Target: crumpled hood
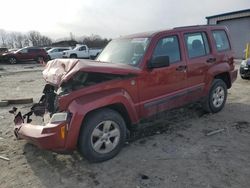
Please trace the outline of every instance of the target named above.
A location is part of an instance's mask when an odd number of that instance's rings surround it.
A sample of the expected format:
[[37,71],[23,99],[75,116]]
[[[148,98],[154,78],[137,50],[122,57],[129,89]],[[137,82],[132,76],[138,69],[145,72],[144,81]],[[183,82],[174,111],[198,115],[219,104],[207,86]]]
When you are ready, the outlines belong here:
[[122,75],[136,75],[140,73],[141,71],[139,68],[135,67],[129,65],[121,64],[108,63],[90,60],[67,59],[66,59],[56,59],[48,62],[43,72],[43,76],[46,81],[47,82],[55,86],[59,86],[64,82],[68,80],[72,77],[78,72],[81,71],[85,72],[106,73]]

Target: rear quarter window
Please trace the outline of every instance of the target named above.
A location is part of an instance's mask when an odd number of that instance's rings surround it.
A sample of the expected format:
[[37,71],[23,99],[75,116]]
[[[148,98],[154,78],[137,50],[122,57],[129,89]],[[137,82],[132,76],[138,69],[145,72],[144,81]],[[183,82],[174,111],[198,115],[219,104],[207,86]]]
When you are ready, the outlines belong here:
[[212,33],[215,43],[217,51],[220,51],[218,52],[223,51],[230,50],[230,46],[227,34],[226,33],[224,30],[213,30]]

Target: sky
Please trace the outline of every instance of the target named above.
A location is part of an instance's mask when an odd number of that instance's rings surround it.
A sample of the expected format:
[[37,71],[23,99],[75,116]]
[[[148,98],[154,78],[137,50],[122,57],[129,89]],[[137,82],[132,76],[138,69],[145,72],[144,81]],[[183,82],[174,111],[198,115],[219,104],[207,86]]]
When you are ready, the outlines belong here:
[[0,2],[1,9],[0,14],[0,30],[26,32],[35,30],[54,39],[54,40],[70,36],[70,33],[77,37],[87,35],[96,34],[106,38],[114,38],[125,35],[147,31],[161,30],[178,26],[206,24],[205,17],[218,14],[245,9],[250,9],[250,0],[44,0],[40,1],[32,0],[4,0]]

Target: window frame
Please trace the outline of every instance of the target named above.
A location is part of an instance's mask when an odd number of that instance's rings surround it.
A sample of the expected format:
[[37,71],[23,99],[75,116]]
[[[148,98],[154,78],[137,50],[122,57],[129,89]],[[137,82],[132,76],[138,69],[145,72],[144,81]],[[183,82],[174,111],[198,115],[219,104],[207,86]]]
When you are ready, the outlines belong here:
[[[212,50],[208,35],[206,31],[194,31],[192,32],[187,32],[183,33],[184,44],[186,49],[188,59],[193,59],[207,56],[211,54],[211,50]],[[198,33],[199,33],[201,37],[203,42],[203,46],[204,48],[205,54],[203,55],[192,57],[189,56],[189,52],[188,45],[186,38],[186,35],[194,34]],[[205,42],[207,43],[207,48],[205,43]],[[206,40],[203,38],[206,37]],[[209,50],[207,53],[207,49]]]
[[183,58],[182,57],[182,53],[181,49],[180,38],[178,34],[173,34],[171,35],[167,35],[162,37],[157,40],[156,45],[155,44],[153,51],[152,50],[151,60],[154,56],[154,53],[157,46],[160,41],[166,38],[176,37],[179,51],[179,58],[180,56],[179,60],[171,62],[169,60],[169,63],[170,65],[175,64],[181,62]]
[[[214,43],[216,52],[221,53],[221,52],[230,51],[232,50],[231,44],[229,38],[229,37],[226,31],[222,29],[214,29],[210,31],[212,32],[211,33]],[[217,45],[216,40],[213,34],[213,33],[217,31],[221,31],[224,32],[225,36],[226,36],[229,48],[227,49],[219,50],[217,49]]]

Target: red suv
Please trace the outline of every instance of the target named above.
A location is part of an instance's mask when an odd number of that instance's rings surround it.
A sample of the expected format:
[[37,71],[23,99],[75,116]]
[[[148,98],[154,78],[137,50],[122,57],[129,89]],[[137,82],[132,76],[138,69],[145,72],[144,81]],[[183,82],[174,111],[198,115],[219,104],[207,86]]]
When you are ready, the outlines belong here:
[[23,48],[13,52],[9,52],[2,54],[2,59],[9,62],[11,64],[15,64],[22,61],[30,61],[34,60],[40,63],[40,62],[48,60],[48,55],[46,51],[42,48],[36,47],[26,47],[24,48]]
[[[24,115],[19,112],[15,117],[15,133],[18,138],[23,138],[41,148],[56,151],[71,151],[78,148],[87,160],[97,162],[107,160],[115,156],[121,150],[126,138],[126,132],[144,119],[166,110],[182,106],[191,102],[200,101],[207,112],[216,113],[223,109],[227,98],[227,90],[237,78],[237,70],[235,70],[233,54],[227,28],[220,26],[194,26],[188,27],[176,28],[159,32],[137,34],[124,37],[111,41],[101,53],[95,61],[71,59],[49,61],[43,73],[44,78],[47,82],[41,100],[31,108],[30,112]],[[31,125],[32,114],[39,115],[46,119],[41,125]],[[16,108],[11,112],[16,114]]]

